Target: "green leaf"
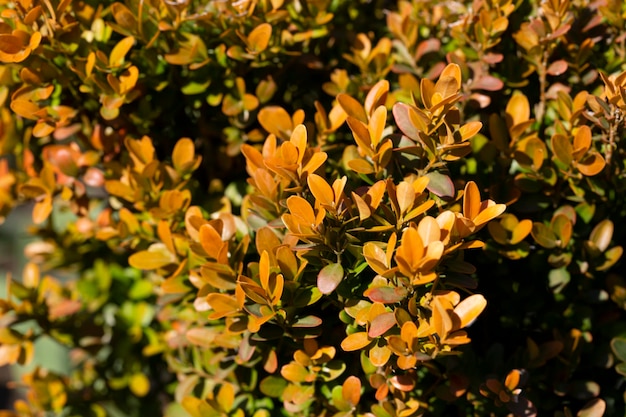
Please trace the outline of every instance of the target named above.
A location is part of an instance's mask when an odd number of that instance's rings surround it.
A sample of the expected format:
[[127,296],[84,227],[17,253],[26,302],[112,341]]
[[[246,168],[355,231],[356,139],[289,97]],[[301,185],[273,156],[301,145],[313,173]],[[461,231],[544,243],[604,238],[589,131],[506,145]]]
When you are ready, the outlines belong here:
[[282,394],[288,384],[286,380],[280,377],[271,375],[262,380],[259,387],[261,392],[265,395],[269,397],[275,398],[279,398]]
[[626,338],[616,337],[611,340],[610,344],[613,352],[621,361],[626,362]]

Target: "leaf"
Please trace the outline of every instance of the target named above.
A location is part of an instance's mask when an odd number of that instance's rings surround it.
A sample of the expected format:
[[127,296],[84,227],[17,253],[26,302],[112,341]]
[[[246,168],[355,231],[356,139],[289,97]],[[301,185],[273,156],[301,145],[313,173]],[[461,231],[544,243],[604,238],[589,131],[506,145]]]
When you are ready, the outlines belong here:
[[512,391],[519,386],[520,378],[521,374],[519,370],[515,369],[512,369],[508,374],[505,380],[504,386],[510,391]]
[[321,292],[321,293],[326,295],[332,293],[342,281],[344,274],[343,266],[339,263],[334,263],[328,265],[321,269],[318,275],[317,280],[317,286]]
[[151,245],[149,249],[135,253],[129,257],[128,261],[131,266],[138,269],[148,270],[152,270],[160,268],[170,264],[175,260],[174,256],[169,252],[164,244],[160,243],[156,243]]
[[367,297],[374,302],[379,302],[385,304],[394,304],[402,301],[408,296],[408,291],[403,287],[375,287],[366,290],[363,295]]
[[454,183],[452,181],[449,176],[448,176],[436,171],[433,171],[426,174],[426,176],[429,180],[427,187],[428,190],[439,197],[444,198],[450,198],[454,197],[455,191]]
[[293,323],[292,327],[295,328],[314,328],[319,326],[323,323],[322,319],[316,316],[310,315],[307,316],[299,318]]
[[453,323],[448,311],[441,300],[439,298],[435,298],[431,303],[432,311],[432,324],[436,332],[443,341],[447,338],[448,334],[453,328]]
[[293,129],[292,121],[290,116],[285,109],[279,106],[268,106],[261,109],[258,114],[257,118],[262,127],[268,132],[273,134],[283,139],[288,139],[284,137],[286,133],[290,133]]
[[398,102],[393,106],[392,111],[395,121],[398,127],[404,135],[413,140],[417,140],[419,137],[419,131],[418,127],[413,124],[410,117],[409,113],[410,109],[408,104]]
[[506,205],[502,204],[497,204],[490,206],[480,212],[473,220],[476,227],[479,227],[502,214],[506,209]]
[[396,325],[396,321],[394,313],[388,312],[389,313],[378,314],[370,324],[368,332],[368,336],[371,338],[375,338],[380,336]]
[[613,352],[617,357],[620,361],[626,362],[626,338],[622,337],[616,337],[611,340],[610,345]]
[[11,101],[10,107],[12,111],[18,115],[25,118],[35,120],[39,118],[36,114],[40,109],[38,105],[31,101],[22,99],[15,99]]
[[561,59],[562,60],[553,61],[555,62],[551,63],[547,70],[547,74],[554,76],[558,76],[562,74],[567,71],[568,67],[568,63],[565,60]]
[[269,375],[260,382],[259,388],[262,393],[267,396],[273,398],[280,398],[288,384],[283,378],[273,375]]
[[222,261],[224,257],[224,250],[227,245],[222,239],[221,235],[215,229],[211,224],[203,224],[199,230],[199,237],[200,243],[202,247],[208,256],[218,261]]
[[331,207],[335,207],[334,194],[332,187],[323,178],[318,175],[312,173],[308,175],[307,181],[310,189],[317,202],[324,206]]
[[135,38],[132,36],[128,36],[118,42],[111,52],[109,58],[109,67],[116,67],[120,66],[124,62],[124,58],[133,46],[135,42]]
[[359,403],[361,394],[361,382],[359,378],[355,376],[349,376],[344,382],[342,386],[342,395],[343,399],[347,402],[354,408]]
[[373,110],[385,105],[387,96],[389,89],[389,82],[386,80],[380,80],[371,88],[366,97],[364,103],[364,108],[367,114],[372,114]]
[[370,135],[372,146],[375,148],[377,148],[380,141],[382,139],[384,130],[386,126],[387,114],[387,110],[385,106],[379,106],[374,112],[368,124],[368,128]]
[[137,21],[135,17],[131,11],[122,3],[117,2],[111,5],[111,11],[116,22],[120,27],[128,31],[132,31],[137,29]]
[[468,297],[462,301],[454,308],[454,313],[461,319],[459,328],[463,328],[470,325],[482,312],[487,305],[487,301],[483,295],[479,294],[475,294]]
[[534,222],[532,228],[531,233],[533,238],[538,244],[547,249],[551,249],[557,246],[556,236],[552,230],[543,224],[538,222]]
[[467,219],[473,220],[480,213],[481,207],[481,198],[480,193],[477,186],[474,181],[469,181],[465,187],[463,198],[463,214]]
[[532,221],[528,219],[524,219],[517,224],[513,230],[510,240],[509,244],[516,245],[524,239],[531,233],[532,227]]
[[259,53],[265,50],[268,46],[272,33],[272,26],[268,23],[262,23],[251,31],[247,38],[247,43],[248,51],[252,53]]
[[553,151],[556,157],[568,168],[573,159],[573,148],[568,138],[565,135],[557,134],[551,138],[551,143]]
[[530,106],[528,100],[524,94],[516,90],[508,102],[506,108],[506,113],[507,117],[506,119],[509,129],[514,126],[519,125],[530,120]]
[[606,219],[596,225],[592,231],[590,235],[590,239],[601,252],[603,252],[607,249],[610,244],[613,234],[614,230],[614,226],[612,220]]
[[592,152],[580,160],[577,165],[578,170],[584,175],[589,176],[593,176],[598,174],[603,171],[606,164],[605,160],[600,154],[596,152]]
[[342,108],[346,112],[348,116],[353,118],[365,124],[368,122],[368,117],[364,109],[359,102],[347,94],[342,93],[337,96],[337,100]]
[[235,297],[227,294],[215,293],[211,293],[206,296],[206,301],[209,305],[213,312],[208,316],[212,319],[219,319],[228,316],[230,316],[239,311],[239,306],[238,302]]
[[349,335],[341,342],[341,346],[344,351],[353,351],[362,349],[371,343],[371,341],[366,332],[358,332]]
[[603,399],[599,398],[595,398],[590,401],[577,413],[577,417],[600,417],[604,416],[606,409],[606,403]]
[[174,148],[172,155],[172,161],[175,169],[179,171],[184,171],[188,169],[194,163],[195,157],[195,148],[194,144],[192,140],[188,138],[183,138],[178,140]]
[[[444,69],[434,87],[434,92],[441,94],[442,99],[445,99],[458,93],[461,86],[462,79],[461,78],[461,70],[458,64],[448,64]],[[436,102],[431,104],[437,104]]]
[[459,128],[459,132],[463,141],[469,140],[477,134],[482,128],[482,123],[478,121],[472,121],[474,122],[469,122],[465,124]]
[[129,382],[129,388],[132,393],[138,397],[143,397],[147,395],[150,390],[150,382],[146,375],[142,373],[135,373],[130,377]]

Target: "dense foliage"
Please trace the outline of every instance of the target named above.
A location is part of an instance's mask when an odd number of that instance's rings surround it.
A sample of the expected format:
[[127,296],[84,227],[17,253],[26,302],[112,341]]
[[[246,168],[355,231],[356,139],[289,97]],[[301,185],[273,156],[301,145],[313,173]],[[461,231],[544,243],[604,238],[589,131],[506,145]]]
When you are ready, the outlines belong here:
[[[65,376],[38,367],[17,383],[27,394],[1,417],[57,415],[72,416],[363,416],[374,417],[515,415],[578,416],[624,415],[626,363],[626,279],[615,271],[623,250],[626,203],[626,4],[611,0],[482,1],[200,0],[0,0],[0,219],[19,203],[32,201],[35,242],[26,249],[30,260],[21,279],[9,277],[8,298],[0,301],[0,364],[25,364],[33,360],[35,340],[46,335],[71,350],[72,372]],[[74,280],[54,278],[69,271]]]

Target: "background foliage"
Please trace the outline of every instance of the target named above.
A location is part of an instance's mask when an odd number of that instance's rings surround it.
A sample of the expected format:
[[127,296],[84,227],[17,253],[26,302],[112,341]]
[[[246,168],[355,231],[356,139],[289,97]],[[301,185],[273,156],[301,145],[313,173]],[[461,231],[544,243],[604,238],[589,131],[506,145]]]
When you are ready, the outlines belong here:
[[[474,1],[207,1],[131,0],[123,1],[18,0],[0,2],[0,216],[26,200],[34,203],[32,232],[40,239],[26,248],[30,262],[20,277],[9,277],[8,296],[0,302],[0,363],[27,364],[34,355],[33,341],[45,335],[71,350],[72,372],[63,375],[39,367],[18,382],[28,397],[1,416],[78,415],[254,416],[285,415],[337,416],[500,415],[600,416],[624,414],[624,376],[626,372],[626,283],[615,267],[622,255],[625,175],[626,52],[623,2],[478,0]],[[63,270],[77,278],[67,281],[55,278]]]

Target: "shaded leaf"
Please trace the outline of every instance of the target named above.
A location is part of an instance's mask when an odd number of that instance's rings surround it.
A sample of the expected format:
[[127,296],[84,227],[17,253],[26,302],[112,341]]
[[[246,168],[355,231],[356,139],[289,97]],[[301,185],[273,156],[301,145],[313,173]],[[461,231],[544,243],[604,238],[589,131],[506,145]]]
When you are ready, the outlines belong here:
[[342,265],[339,263],[335,263],[325,266],[319,273],[317,279],[317,285],[322,294],[329,294],[333,292],[341,282],[344,275],[344,271]]

